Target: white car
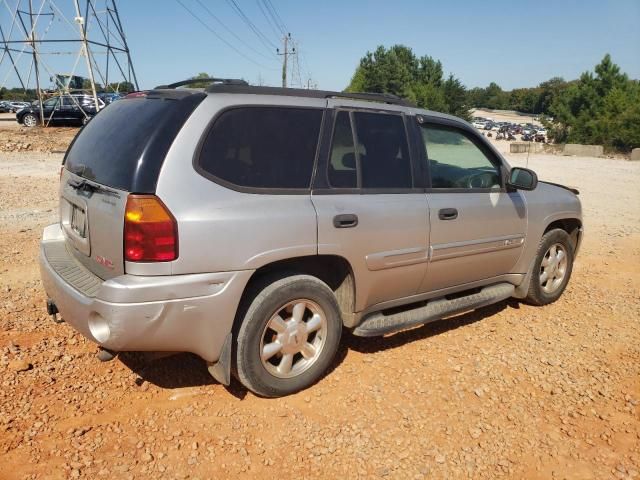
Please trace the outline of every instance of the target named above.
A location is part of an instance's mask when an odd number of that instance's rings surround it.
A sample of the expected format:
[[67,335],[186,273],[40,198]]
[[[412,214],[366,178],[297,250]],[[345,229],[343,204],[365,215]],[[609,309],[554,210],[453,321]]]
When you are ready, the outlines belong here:
[[475,128],[480,129],[484,129],[486,124],[487,123],[479,121],[475,121],[472,124]]
[[26,102],[10,102],[9,105],[10,105],[10,109],[13,113],[17,113],[20,110],[30,105],[30,103]]

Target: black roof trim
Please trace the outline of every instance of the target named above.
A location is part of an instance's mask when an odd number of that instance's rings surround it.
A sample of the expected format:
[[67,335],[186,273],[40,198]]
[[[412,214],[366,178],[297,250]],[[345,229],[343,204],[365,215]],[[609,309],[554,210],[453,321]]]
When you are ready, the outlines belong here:
[[415,107],[415,105],[407,100],[392,94],[380,93],[351,93],[306,89],[302,89],[275,87],[253,86],[248,85],[223,83],[221,84],[213,84],[204,89],[209,93],[223,93],[246,94],[286,96],[313,98],[340,98],[369,101],[411,107]]
[[179,100],[192,95],[199,94],[206,97],[205,93],[201,91],[192,89],[154,89],[149,91],[144,97],[133,97],[136,98],[143,98],[152,99],[156,98],[169,99],[174,99]]
[[179,87],[196,83],[209,82],[213,84],[236,85],[241,85],[248,86],[248,84],[245,80],[239,79],[208,78],[193,78],[185,80],[166,85],[161,85],[154,88],[157,89],[175,89]]

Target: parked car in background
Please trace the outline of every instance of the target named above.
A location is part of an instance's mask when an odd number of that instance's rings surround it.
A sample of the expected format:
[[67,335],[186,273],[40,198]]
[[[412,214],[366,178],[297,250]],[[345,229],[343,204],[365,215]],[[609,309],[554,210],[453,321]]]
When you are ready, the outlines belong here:
[[111,92],[109,93],[100,93],[98,94],[98,98],[102,100],[105,104],[106,105],[110,104],[115,101],[124,98],[124,95],[119,93]]
[[533,133],[529,132],[530,133],[523,133],[521,136],[521,140],[527,142],[529,142],[534,141],[534,137]]
[[148,94],[149,90],[142,90],[144,91],[140,91],[132,92],[126,95],[125,98],[129,99],[130,98],[137,98],[144,97]]
[[[58,125],[66,124],[69,125],[85,125],[97,112],[93,96],[86,94],[72,94],[51,97],[43,102],[43,106],[44,120],[45,124]],[[16,121],[19,123],[29,127],[34,127],[40,124],[40,111],[38,103],[34,102],[30,106],[19,111],[16,115]],[[106,104],[99,98],[99,108],[103,108]]]
[[17,102],[10,102],[9,104],[11,113],[16,113],[22,109],[23,109],[29,106],[31,104],[28,102],[23,102],[19,101]]
[[1,102],[0,103],[0,113],[9,113],[11,112],[11,108],[9,104],[9,102],[3,101]]
[[190,351],[204,358],[213,377],[227,385],[232,373],[251,391],[268,398],[289,394],[312,385],[332,366],[344,327],[361,337],[383,336],[515,297],[539,306],[557,301],[567,286],[582,235],[581,205],[574,189],[539,181],[533,170],[511,167],[496,148],[468,123],[453,116],[420,109],[396,96],[250,86],[239,80],[225,80],[204,90],[165,88],[150,91],[145,97],[119,100],[95,117],[77,136],[66,154],[59,187],[60,221],[45,228],[40,253],[41,278],[49,299],[47,309],[103,348],[101,359],[113,359],[118,351]]

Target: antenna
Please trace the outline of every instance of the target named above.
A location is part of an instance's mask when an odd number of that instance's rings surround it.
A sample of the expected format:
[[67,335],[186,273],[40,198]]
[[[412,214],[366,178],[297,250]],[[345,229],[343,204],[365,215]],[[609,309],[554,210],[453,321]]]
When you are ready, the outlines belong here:
[[40,105],[42,126],[48,123],[42,114],[42,103],[47,97],[75,92],[89,92],[94,97],[95,107],[99,111],[98,93],[127,91],[139,89],[120,15],[115,0],[17,0],[11,3],[7,0],[0,0],[1,7],[9,13],[0,16],[0,87],[4,87],[10,81],[18,83],[24,91],[34,90]]

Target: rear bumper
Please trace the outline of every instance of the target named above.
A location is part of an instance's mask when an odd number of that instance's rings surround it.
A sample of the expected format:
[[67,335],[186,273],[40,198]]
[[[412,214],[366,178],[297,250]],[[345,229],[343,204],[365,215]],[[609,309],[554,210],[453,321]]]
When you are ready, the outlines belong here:
[[237,308],[243,291],[252,273],[245,271],[167,276],[144,276],[124,275],[104,281],[95,276],[76,260],[67,250],[60,227],[56,224],[45,228],[40,250],[40,271],[46,293],[54,302],[64,320],[89,339],[105,348],[116,351],[158,351],[193,352],[211,363],[218,360],[226,337],[231,331]]

